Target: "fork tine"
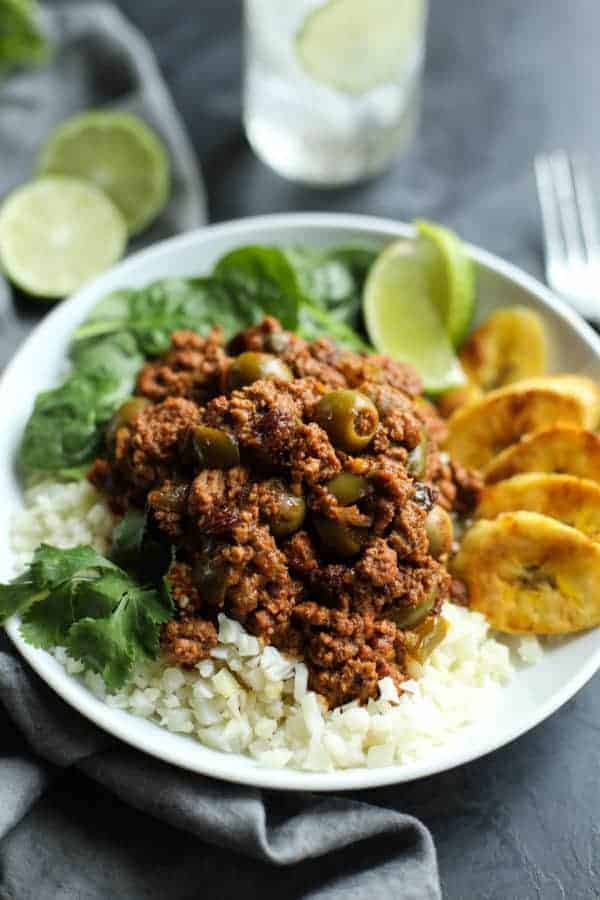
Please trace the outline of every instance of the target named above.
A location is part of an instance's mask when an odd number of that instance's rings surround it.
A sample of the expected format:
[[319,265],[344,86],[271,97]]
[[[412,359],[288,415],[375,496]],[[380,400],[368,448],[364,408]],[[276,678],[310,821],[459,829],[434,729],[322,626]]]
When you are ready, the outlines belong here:
[[534,165],[545,240],[546,258],[546,265],[564,262],[565,255],[555,191],[553,184],[553,177],[549,159],[546,155],[539,155],[535,157]]
[[571,157],[571,166],[581,229],[584,241],[586,255],[589,262],[595,264],[600,264],[600,237],[597,214],[587,160],[581,156]]
[[579,266],[585,262],[585,255],[582,232],[579,223],[579,216],[569,157],[564,151],[557,151],[550,156],[550,166],[557,199],[558,209],[568,261]]

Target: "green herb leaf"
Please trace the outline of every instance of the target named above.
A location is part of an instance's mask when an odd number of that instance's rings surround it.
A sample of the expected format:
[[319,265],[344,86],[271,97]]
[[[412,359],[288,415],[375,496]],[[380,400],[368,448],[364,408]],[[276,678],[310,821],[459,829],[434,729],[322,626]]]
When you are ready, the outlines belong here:
[[286,255],[296,270],[301,290],[307,300],[335,318],[357,331],[363,332],[362,317],[362,293],[367,274],[377,255],[377,251],[368,247],[356,246],[341,246],[322,252],[296,247],[286,250]]
[[42,543],[36,550],[30,568],[30,576],[33,583],[38,590],[52,590],[60,584],[71,579],[97,571],[119,571],[115,564],[105,558],[89,545],[82,545],[67,549],[61,549]]
[[155,659],[159,651],[160,625],[172,616],[172,609],[157,590],[134,587],[127,591],[109,617],[99,619],[83,618],[70,628],[66,643],[67,649],[72,656],[83,661],[86,667],[101,674],[109,691],[119,690],[127,681],[137,660],[143,658]]
[[71,627],[66,643],[67,650],[71,656],[82,661],[86,667],[98,673],[102,676],[108,690],[113,693],[123,687],[130,677],[135,663],[134,649],[128,641],[125,627],[128,619],[127,612],[127,600],[123,599],[114,614],[109,618],[96,620],[89,618],[82,619]]
[[33,0],[0,0],[0,77],[15,67],[37,64],[45,60],[48,55],[49,50],[47,42],[38,25],[39,7]]
[[360,352],[370,349],[368,344],[350,327],[330,314],[319,308],[305,303],[300,309],[298,333],[308,341],[312,341],[322,337],[328,337],[340,346]]
[[110,552],[110,556],[117,564],[126,569],[136,569],[139,564],[146,527],[146,514],[142,511],[131,507],[115,527],[112,534],[112,540]]
[[288,260],[284,251],[274,247],[258,246],[245,246],[237,249],[222,257],[214,269],[214,274],[223,279],[228,286],[238,291],[240,300],[249,308],[254,307],[261,312],[260,318],[265,314],[275,315],[286,329],[295,330],[298,324],[298,309],[302,298],[297,275],[295,270]]
[[47,649],[64,644],[73,656],[81,660],[86,667],[102,674],[110,691],[122,687],[136,661],[143,658],[155,659],[159,654],[160,626],[172,617],[174,608],[170,594],[159,577],[157,587],[143,585],[88,545],[65,550],[41,544],[28,570],[10,585],[0,585],[0,623],[17,611],[23,614],[21,632],[26,641],[34,646]]
[[22,612],[33,603],[47,595],[47,591],[38,589],[32,579],[30,570],[8,584],[0,584],[0,625],[13,615]]

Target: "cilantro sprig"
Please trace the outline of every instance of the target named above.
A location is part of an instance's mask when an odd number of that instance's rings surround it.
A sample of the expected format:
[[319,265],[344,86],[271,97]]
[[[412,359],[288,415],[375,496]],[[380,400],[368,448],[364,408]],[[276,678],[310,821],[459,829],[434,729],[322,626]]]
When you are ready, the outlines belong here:
[[42,544],[36,551],[30,567],[11,583],[0,585],[0,625],[16,612],[22,616],[21,634],[28,643],[43,649],[64,645],[71,656],[102,676],[109,691],[119,690],[129,679],[136,663],[142,659],[156,659],[159,653],[160,625],[172,618],[173,606],[167,590],[143,584],[89,546],[80,546],[66,550]]

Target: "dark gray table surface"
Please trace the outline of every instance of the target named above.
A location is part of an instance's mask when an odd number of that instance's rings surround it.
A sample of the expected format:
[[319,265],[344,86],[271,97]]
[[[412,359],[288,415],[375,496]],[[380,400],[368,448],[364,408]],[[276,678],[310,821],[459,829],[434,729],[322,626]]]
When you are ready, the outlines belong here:
[[[308,189],[281,180],[252,156],[240,129],[240,4],[232,0],[123,0],[119,5],[152,41],[177,103],[187,123],[204,170],[213,221],[275,211],[318,210],[362,212],[408,220],[417,215],[439,219],[460,230],[462,235],[540,275],[542,262],[539,219],[531,163],[535,151],[561,146],[586,150],[600,158],[600,117],[597,102],[600,73],[600,2],[588,0],[432,0],[423,122],[420,138],[408,156],[375,182],[333,192]],[[378,804],[392,803],[423,818],[435,836],[446,900],[580,900],[600,897],[600,681],[598,676],[557,714],[515,743],[483,759],[440,776],[406,786],[363,793],[362,797]],[[60,783],[34,811],[28,840],[43,840],[48,848],[44,858],[68,858],[71,838],[106,860],[106,897],[111,895],[111,871],[116,864],[131,875],[128,899],[174,897],[169,888],[171,867],[186,866],[190,873],[189,897],[205,896],[201,886],[222,877],[219,900],[252,896],[252,874],[259,863],[238,860],[233,872],[228,857],[120,805],[80,775]],[[0,316],[0,366],[44,313],[40,305],[15,298]],[[291,872],[273,871],[273,895],[302,896]],[[63,823],[55,839],[44,825],[50,821]]]

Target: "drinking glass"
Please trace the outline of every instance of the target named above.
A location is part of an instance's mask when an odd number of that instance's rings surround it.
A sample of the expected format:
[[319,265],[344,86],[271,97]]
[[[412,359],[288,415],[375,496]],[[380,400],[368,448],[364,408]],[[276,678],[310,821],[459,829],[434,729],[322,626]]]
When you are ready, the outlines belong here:
[[290,179],[323,186],[336,186],[360,180],[381,171],[411,142],[418,124],[428,0],[245,0],[245,54],[244,123],[248,140],[259,157],[280,174]]

